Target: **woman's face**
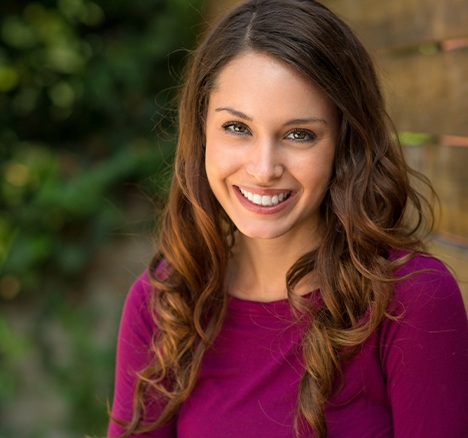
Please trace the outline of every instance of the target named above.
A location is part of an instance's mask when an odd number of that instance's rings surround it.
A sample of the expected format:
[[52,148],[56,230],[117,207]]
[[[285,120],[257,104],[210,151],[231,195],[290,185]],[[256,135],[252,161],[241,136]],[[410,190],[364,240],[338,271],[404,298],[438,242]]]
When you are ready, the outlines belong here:
[[320,223],[320,207],[328,186],[332,172],[337,134],[337,115],[333,104],[317,87],[288,65],[265,54],[249,52],[234,59],[220,72],[213,90],[210,95],[206,123],[206,170],[210,186],[217,199],[242,235],[256,239],[269,239],[285,236],[312,241]]

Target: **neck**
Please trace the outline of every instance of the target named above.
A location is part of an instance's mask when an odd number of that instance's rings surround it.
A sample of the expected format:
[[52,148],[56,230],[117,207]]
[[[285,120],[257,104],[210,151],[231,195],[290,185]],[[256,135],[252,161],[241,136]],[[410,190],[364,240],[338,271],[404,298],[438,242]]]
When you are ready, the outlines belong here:
[[[303,255],[314,248],[304,246],[303,243],[295,245],[291,242],[281,238],[275,239],[250,239],[239,234],[236,238],[236,243],[231,261],[229,283],[228,287],[231,295],[248,300],[268,302],[287,298],[286,275],[291,266]],[[317,288],[315,277],[313,273],[302,280],[296,289],[296,293],[303,295]]]

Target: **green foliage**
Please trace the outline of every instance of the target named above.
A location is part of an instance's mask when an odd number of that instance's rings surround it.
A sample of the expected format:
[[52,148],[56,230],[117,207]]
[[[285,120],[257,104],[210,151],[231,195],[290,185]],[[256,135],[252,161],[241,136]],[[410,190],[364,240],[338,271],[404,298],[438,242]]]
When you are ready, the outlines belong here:
[[124,181],[144,181],[160,169],[161,160],[152,129],[154,124],[164,129],[168,128],[167,114],[184,53],[181,48],[192,45],[196,15],[193,1],[159,1],[141,0],[130,2],[107,0],[99,3],[83,0],[66,0],[18,3],[13,0],[2,2],[0,29],[2,41],[0,52],[0,207],[4,213],[0,221],[0,275],[15,274],[25,292],[37,281],[35,275],[44,265],[57,267],[65,274],[77,274],[93,248],[90,242],[98,243],[118,220],[112,207],[115,195],[112,190]]
[[402,145],[409,146],[416,146],[426,144],[434,140],[433,136],[429,134],[425,133],[413,132],[409,132],[403,131],[405,132],[399,132],[399,139]]
[[24,356],[25,350],[27,349],[28,343],[26,339],[13,331],[9,325],[4,319],[0,318],[0,356],[3,360],[2,367],[6,372],[0,373],[0,399],[6,399],[11,398],[15,391],[17,383],[18,383],[16,378],[11,378],[14,374],[14,370],[17,364]]
[[[121,226],[123,202],[130,187],[145,187],[152,193],[165,185],[164,170],[172,155],[172,104],[187,49],[193,48],[202,0],[50,0],[34,1],[2,0],[0,8],[0,303],[36,303],[39,315],[51,310],[50,302],[56,303],[48,320],[56,320],[66,333],[73,360],[62,367],[47,361],[49,354],[43,343],[37,342],[34,347],[44,359],[44,368],[54,375],[55,383],[66,392],[69,404],[74,408],[72,431],[80,423],[83,428],[81,435],[89,431],[85,425],[103,426],[104,416],[93,397],[97,384],[91,371],[108,378],[104,385],[108,388],[112,372],[113,351],[101,351],[89,341],[93,320],[81,314],[83,306],[70,307],[81,290],[74,286],[89,264],[95,250]],[[31,348],[21,335],[14,333],[0,313],[0,407],[13,396],[15,379],[8,377],[23,348]],[[39,317],[36,323],[38,341],[43,327]],[[72,364],[82,366],[79,374]]]

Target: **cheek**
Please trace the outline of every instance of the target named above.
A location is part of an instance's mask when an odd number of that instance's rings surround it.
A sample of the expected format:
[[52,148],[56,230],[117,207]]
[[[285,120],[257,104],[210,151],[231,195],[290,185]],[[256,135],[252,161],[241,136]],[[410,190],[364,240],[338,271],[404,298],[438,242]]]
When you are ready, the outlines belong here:
[[317,195],[323,194],[328,188],[333,172],[333,157],[328,157],[324,160],[315,161],[306,166],[302,166],[300,171],[296,174],[298,178],[302,180],[303,184],[310,190],[317,191]]
[[225,178],[229,174],[227,167],[229,165],[229,161],[219,148],[215,146],[211,143],[207,142],[205,154],[205,169],[209,184],[213,192],[217,195],[219,191],[220,186]]
[[216,174],[220,164],[220,154],[215,150],[217,149],[207,142],[205,153],[205,166],[207,175],[210,180],[212,175]]
[[207,141],[205,153],[205,162],[206,172],[209,177],[218,178],[226,177],[235,172],[241,164],[242,156],[236,148],[230,147],[223,143],[222,139],[211,138]]

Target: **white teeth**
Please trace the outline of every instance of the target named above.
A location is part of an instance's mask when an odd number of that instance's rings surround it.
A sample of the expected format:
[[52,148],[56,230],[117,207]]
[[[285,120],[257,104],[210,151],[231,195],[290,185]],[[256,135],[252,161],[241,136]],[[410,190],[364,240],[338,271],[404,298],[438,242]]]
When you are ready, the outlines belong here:
[[242,189],[239,189],[243,196],[251,202],[257,205],[266,206],[274,206],[287,199],[291,192],[284,192],[274,196],[264,195],[255,194]]
[[258,205],[262,205],[262,196],[258,195],[259,194],[254,194],[253,197],[252,203],[253,201],[253,203]]

